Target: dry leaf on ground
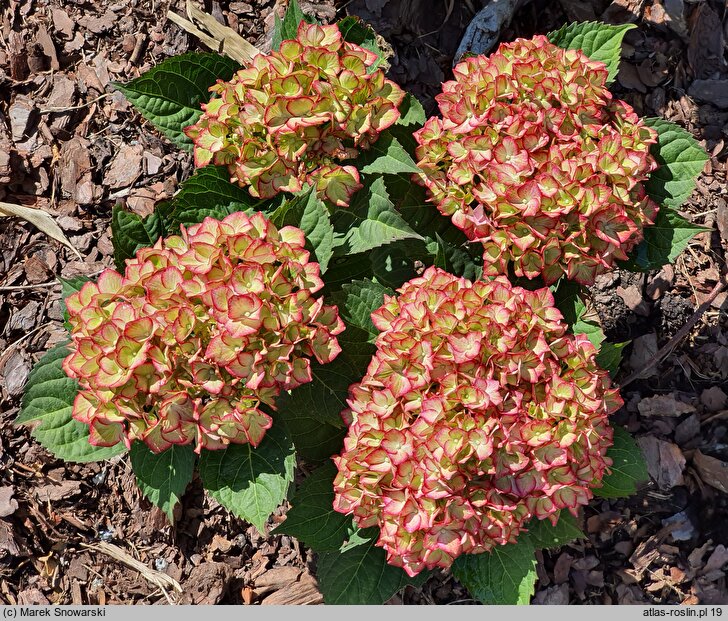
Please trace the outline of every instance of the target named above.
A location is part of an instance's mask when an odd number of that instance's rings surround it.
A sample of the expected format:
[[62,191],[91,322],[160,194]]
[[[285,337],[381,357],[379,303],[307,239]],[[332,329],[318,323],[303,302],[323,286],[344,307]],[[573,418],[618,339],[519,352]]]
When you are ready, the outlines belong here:
[[84,260],[82,256],[66,237],[63,232],[50,215],[43,210],[4,202],[0,202],[0,216],[19,217],[29,222],[35,226],[45,234],[66,246],[74,252],[80,260]]

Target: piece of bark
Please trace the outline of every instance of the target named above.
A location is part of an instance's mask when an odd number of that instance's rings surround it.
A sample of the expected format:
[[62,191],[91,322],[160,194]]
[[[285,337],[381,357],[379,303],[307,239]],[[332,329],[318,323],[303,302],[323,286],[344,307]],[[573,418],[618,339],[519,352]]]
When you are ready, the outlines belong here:
[[72,497],[81,493],[81,486],[79,481],[71,480],[64,480],[59,483],[51,483],[35,488],[34,493],[40,502],[44,502],[48,501],[53,502]]
[[227,585],[231,575],[231,569],[227,564],[218,562],[205,562],[194,568],[183,586],[183,592],[180,603],[188,605],[192,604],[199,605],[213,605],[219,603],[227,589]]
[[642,416],[651,417],[657,416],[676,417],[695,412],[695,407],[676,399],[674,395],[659,395],[642,399],[637,406],[639,411]]
[[728,408],[728,397],[722,389],[717,386],[713,386],[713,387],[703,390],[700,396],[700,401],[705,407],[708,412],[718,412]]
[[75,23],[69,16],[67,12],[62,8],[53,7],[51,10],[52,19],[55,30],[64,37],[69,40],[73,38]]
[[88,205],[94,201],[94,186],[91,179],[91,165],[88,141],[78,136],[76,136],[63,144],[60,154],[60,170],[61,188],[64,193],[72,198],[80,205]]
[[[634,339],[632,346],[632,351],[629,361],[629,365],[633,372],[638,372],[645,368],[649,362],[658,351],[657,337],[655,333],[650,333]],[[646,378],[657,374],[657,370],[654,366],[642,374],[641,377]]]
[[16,350],[11,353],[9,357],[5,358],[0,364],[0,373],[5,392],[12,397],[19,397],[22,393],[31,369],[31,366],[26,357],[26,354],[22,351]]
[[25,43],[23,34],[15,31],[11,31],[8,36],[8,44],[10,71],[10,75],[13,80],[20,81],[24,80],[28,75],[29,71],[27,55],[27,47]]
[[130,186],[141,174],[141,165],[143,153],[143,146],[138,145],[126,145],[122,146],[115,156],[104,178],[106,184],[109,188],[116,189]]
[[692,83],[688,91],[689,95],[699,101],[712,104],[721,109],[728,109],[728,80],[695,79]]
[[10,123],[11,138],[16,144],[27,139],[29,134],[33,128],[36,115],[36,111],[34,103],[31,99],[25,96],[18,96],[10,106],[8,110],[8,114]]
[[644,298],[640,290],[637,286],[632,285],[626,288],[619,286],[617,288],[617,293],[624,302],[628,308],[638,315],[646,317],[650,315],[651,310],[650,305]]
[[323,597],[318,587],[316,580],[309,574],[305,572],[297,582],[291,583],[279,590],[277,590],[263,600],[261,605],[315,605],[323,603]]
[[11,486],[0,487],[0,518],[8,517],[14,513],[18,508],[18,503],[13,497],[15,489]]
[[714,488],[728,494],[728,463],[713,457],[704,454],[698,449],[693,456],[693,462],[702,481]]
[[687,59],[694,76],[699,80],[709,79],[724,69],[725,64],[722,58],[724,46],[723,42],[722,25],[720,18],[707,2],[701,2],[691,14],[691,30],[687,53]]
[[644,454],[648,471],[651,477],[657,484],[660,489],[665,490],[684,484],[683,472],[685,467],[686,461],[678,445],[649,436],[637,438],[637,442]]
[[646,295],[652,300],[656,300],[662,297],[671,287],[675,276],[673,266],[668,264],[662,267],[660,271],[654,276],[649,281],[646,288]]
[[56,71],[60,69],[60,66],[56,50],[55,45],[47,30],[44,25],[39,25],[35,40],[37,45],[41,48],[43,53],[49,60],[50,69]]

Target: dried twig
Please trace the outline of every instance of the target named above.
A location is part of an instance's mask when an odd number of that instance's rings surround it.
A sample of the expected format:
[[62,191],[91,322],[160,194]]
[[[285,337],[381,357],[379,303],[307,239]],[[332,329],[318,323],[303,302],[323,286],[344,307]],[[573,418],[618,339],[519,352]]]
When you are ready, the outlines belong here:
[[182,593],[182,587],[174,578],[162,572],[151,569],[144,564],[127,553],[116,545],[104,542],[94,544],[79,544],[84,548],[104,554],[139,572],[148,581],[161,589],[166,598],[170,603],[174,603],[167,590],[172,589],[178,593]]
[[671,338],[669,342],[658,351],[647,363],[643,368],[633,372],[620,384],[620,388],[623,388],[639,378],[646,372],[650,370],[670,354],[675,347],[686,337],[718,296],[726,287],[727,282],[723,278],[713,289],[706,300],[698,307],[685,325]]
[[219,23],[213,16],[205,13],[196,7],[188,0],[186,4],[186,10],[189,20],[171,11],[167,12],[167,18],[189,33],[197,37],[207,46],[243,64],[249,63],[255,55],[261,53],[258,49],[232,29]]

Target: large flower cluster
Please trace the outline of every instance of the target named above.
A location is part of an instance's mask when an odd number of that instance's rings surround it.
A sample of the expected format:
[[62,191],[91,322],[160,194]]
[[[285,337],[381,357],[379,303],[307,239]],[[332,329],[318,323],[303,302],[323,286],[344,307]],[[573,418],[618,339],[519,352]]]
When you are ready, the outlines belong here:
[[379,545],[386,549],[389,563],[402,567],[411,576],[425,568],[448,567],[459,554],[484,552],[497,545],[513,542],[529,518],[557,520],[557,512],[587,503],[611,461],[605,456],[613,436],[606,417],[622,404],[617,391],[610,388],[609,377],[594,363],[595,350],[586,337],[569,335],[548,289],[532,292],[510,285],[506,278],[472,283],[431,267],[420,277],[407,283],[371,316],[380,333],[376,352],[362,381],[352,386],[345,418],[351,423],[342,454],[335,459],[339,472],[334,482],[336,511],[352,514],[359,527],[380,527]]
[[205,112],[198,122],[184,131],[193,140],[196,166],[204,166],[210,163],[228,166],[233,182],[250,186],[250,193],[257,197],[270,198],[282,191],[298,192],[304,183],[314,186],[322,197],[339,206],[348,205],[351,195],[361,187],[358,170],[350,165],[341,166],[339,162],[357,156],[358,148],[366,149],[377,139],[379,133],[399,119],[398,108],[405,94],[398,86],[385,78],[381,70],[369,71],[378,58],[375,54],[361,47],[345,41],[336,25],[320,26],[301,22],[296,40],[283,40],[278,51],[256,56],[250,66],[238,72],[230,82],[219,82],[209,90],[219,96],[203,106]]
[[418,163],[423,173],[416,179],[427,186],[431,200],[472,240],[482,241],[487,275],[505,274],[511,263],[517,276],[542,277],[548,285],[564,274],[582,284],[590,284],[642,239],[644,225],[652,224],[658,206],[647,197],[641,183],[657,167],[648,150],[655,141],[655,132],[643,124],[627,103],[613,99],[606,86],[608,71],[603,63],[591,61],[579,50],[565,50],[550,43],[544,35],[503,45],[493,55],[468,58],[454,69],[455,80],[443,84],[443,92],[436,97],[443,119],[432,117],[416,134]]
[[220,221],[208,218],[178,235],[161,240],[153,247],[140,249],[134,259],[128,260],[124,276],[109,269],[66,300],[72,331],[72,353],[62,362],[65,373],[79,381],[81,389],[74,403],[73,417],[90,426],[90,442],[101,447],[141,439],[156,453],[178,444],[196,443],[196,450],[225,448],[230,442],[258,445],[272,422],[260,405],[274,406],[274,399],[281,392],[311,381],[309,355],[326,364],[341,351],[335,337],[344,327],[336,309],[311,295],[322,287],[317,263],[309,262],[302,231],[293,227],[276,228],[261,214],[235,213]]

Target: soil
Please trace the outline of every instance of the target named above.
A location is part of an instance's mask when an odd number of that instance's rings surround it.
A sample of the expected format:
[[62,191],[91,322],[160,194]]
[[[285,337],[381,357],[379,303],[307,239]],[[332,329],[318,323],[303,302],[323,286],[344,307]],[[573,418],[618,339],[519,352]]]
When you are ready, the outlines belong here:
[[[313,578],[316,556],[288,536],[270,536],[233,517],[192,482],[173,525],[139,494],[126,456],[99,464],[77,465],[55,460],[22,429],[13,425],[31,365],[64,335],[57,276],[94,275],[112,264],[109,219],[116,201],[144,216],[156,201],[170,196],[193,168],[189,155],[176,150],[133,110],[112,84],[134,78],[169,56],[203,47],[164,18],[169,9],[184,14],[183,1],[134,0],[113,4],[52,0],[9,0],[0,13],[0,200],[42,208],[52,214],[84,260],[17,218],[0,218],[0,602],[11,604],[317,603],[322,601]],[[627,34],[615,93],[645,115],[662,116],[687,128],[712,155],[682,215],[706,228],[672,267],[641,275],[619,272],[601,278],[592,291],[593,304],[611,341],[630,341],[616,382],[644,368],[657,348],[671,342],[671,353],[643,377],[623,387],[625,406],[614,419],[636,435],[647,457],[652,480],[629,500],[592,502],[581,517],[588,539],[539,555],[536,603],[728,603],[725,567],[728,562],[728,465],[728,313],[725,293],[718,296],[685,338],[673,339],[725,274],[728,222],[726,174],[728,115],[726,49],[726,7],[716,0],[693,3],[670,2],[671,15],[659,0],[536,0],[521,7],[501,40],[547,32],[573,20],[599,19],[638,26]],[[453,55],[464,30],[481,5],[474,0],[354,0],[338,2],[301,3],[323,19],[354,12],[371,22],[394,49],[390,76],[419,97],[431,113],[440,82],[451,77]],[[274,12],[284,8],[272,0],[222,1],[203,7],[263,49],[269,41]],[[475,603],[449,572],[438,572],[420,588],[408,587],[389,603],[426,604]],[[271,526],[284,518],[283,508],[271,519]],[[130,567],[136,558],[147,570]]]

